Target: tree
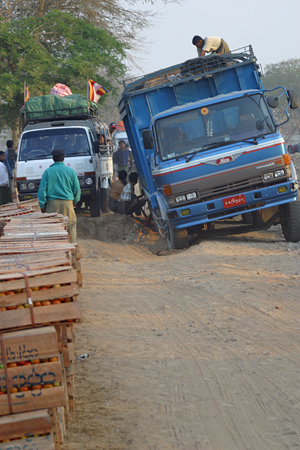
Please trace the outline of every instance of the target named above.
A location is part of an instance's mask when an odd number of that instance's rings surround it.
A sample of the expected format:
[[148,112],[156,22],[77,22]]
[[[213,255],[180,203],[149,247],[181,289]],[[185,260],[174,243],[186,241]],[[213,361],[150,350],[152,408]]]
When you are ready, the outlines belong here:
[[[274,64],[267,65],[265,69],[265,74],[263,81],[264,88],[271,89],[278,86],[283,86],[287,89],[291,89],[295,90],[299,100],[300,98],[300,59],[289,59],[291,60],[284,61]],[[293,134],[300,132],[300,109],[296,110],[288,110],[289,114],[291,111],[290,121],[281,128],[286,140],[291,138]],[[287,104],[282,102],[279,108],[273,111],[276,119],[279,123],[287,119],[284,111]],[[276,95],[275,91],[274,95]]]
[[[125,7],[121,0],[87,0],[83,2],[79,0],[12,0],[8,2],[4,0],[0,0],[0,15],[5,21],[18,20],[22,18],[37,17],[42,17],[47,14],[53,9],[71,13],[74,17],[82,19],[106,31],[120,41],[126,44],[126,48],[132,48],[137,31],[142,29],[151,25],[151,21],[155,18],[156,14],[148,10],[144,10],[138,9],[138,5],[147,4],[151,5],[155,4],[155,0],[127,0]],[[161,0],[165,3],[177,3],[182,0]]]
[[87,84],[87,78],[92,78],[102,85],[112,93],[117,89],[126,70],[125,61],[125,46],[106,32],[83,20],[76,18],[70,14],[53,11],[41,18],[33,17],[21,20],[0,23],[0,86],[0,125],[8,125],[15,131],[18,127],[19,110],[23,102],[23,92],[24,80],[26,80],[31,96],[49,94],[51,87],[58,82],[69,85],[74,93],[86,94]]

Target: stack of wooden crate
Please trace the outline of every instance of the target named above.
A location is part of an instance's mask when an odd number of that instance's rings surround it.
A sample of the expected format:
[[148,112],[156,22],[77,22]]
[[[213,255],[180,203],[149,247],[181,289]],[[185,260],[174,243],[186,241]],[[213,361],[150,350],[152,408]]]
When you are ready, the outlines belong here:
[[[76,244],[70,244],[68,219],[58,214],[43,214],[27,202],[26,207],[8,206],[0,210],[2,229],[0,241],[0,408],[0,450],[37,448],[45,450],[53,449],[59,450],[64,438],[69,412],[74,411],[74,324],[81,319],[79,296],[79,288],[82,284],[80,261],[80,255]],[[15,212],[21,209],[27,213],[21,216]]]

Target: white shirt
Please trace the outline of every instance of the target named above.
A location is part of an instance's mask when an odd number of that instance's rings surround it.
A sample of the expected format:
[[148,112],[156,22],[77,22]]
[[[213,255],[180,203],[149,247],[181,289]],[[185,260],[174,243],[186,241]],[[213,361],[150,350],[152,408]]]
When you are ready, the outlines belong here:
[[5,164],[0,161],[0,186],[4,186],[9,185],[8,172],[6,167]]
[[204,40],[204,44],[201,50],[197,48],[198,52],[199,57],[204,49],[205,52],[211,53],[209,52],[214,52],[220,47],[221,43],[221,37],[213,36],[209,37],[206,37]]

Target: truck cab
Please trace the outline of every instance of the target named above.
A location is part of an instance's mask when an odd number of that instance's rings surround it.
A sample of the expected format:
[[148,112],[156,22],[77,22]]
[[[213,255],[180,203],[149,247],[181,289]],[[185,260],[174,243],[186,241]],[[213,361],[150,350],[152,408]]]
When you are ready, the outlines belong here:
[[293,93],[280,86],[271,91],[263,90],[260,73],[253,51],[250,46],[246,52],[227,55],[214,55],[194,59],[129,82],[125,87],[119,106],[140,176],[156,226],[167,239],[169,248],[183,248],[188,245],[188,233],[201,232],[221,220],[239,216],[248,221],[250,215],[253,228],[266,228],[280,222],[286,240],[300,241],[300,204],[298,198],[298,180],[284,141],[272,112],[280,101],[285,101],[286,122],[289,116],[287,108],[297,108]]
[[[71,116],[53,117],[47,120],[44,116],[36,118],[31,111],[27,116],[28,122],[24,128],[18,147],[17,162],[17,173],[16,178],[18,193],[20,201],[36,198],[41,178],[44,172],[53,163],[52,154],[53,149],[63,149],[65,154],[65,164],[75,170],[78,177],[81,189],[81,199],[90,209],[91,216],[96,217],[100,215],[103,199],[107,198],[106,192],[109,188],[109,184],[106,179],[112,176],[111,150],[108,145],[104,152],[104,144],[99,145],[99,136],[106,136],[108,132],[108,127],[96,117],[91,117],[86,114],[76,114],[75,118]],[[109,170],[103,173],[102,158],[109,162]]]

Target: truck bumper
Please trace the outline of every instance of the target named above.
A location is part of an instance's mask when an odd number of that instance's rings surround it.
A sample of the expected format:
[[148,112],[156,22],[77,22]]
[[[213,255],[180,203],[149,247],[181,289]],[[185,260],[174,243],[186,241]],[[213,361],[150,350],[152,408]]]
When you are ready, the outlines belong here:
[[[18,193],[19,201],[24,201],[32,199],[37,198],[37,192],[31,192],[29,193]],[[87,198],[93,198],[96,194],[96,189],[94,188],[90,189],[83,189],[81,192],[81,199]]]
[[[182,205],[181,207],[169,209],[167,215],[170,221],[172,228],[177,229],[185,228],[232,217],[248,212],[272,207],[291,202],[296,200],[298,195],[298,181],[295,180],[257,190],[243,192],[231,196],[214,199],[206,202]],[[225,208],[224,204],[228,205],[230,199],[236,198],[234,206]],[[241,204],[238,203],[241,196],[243,200]]]

